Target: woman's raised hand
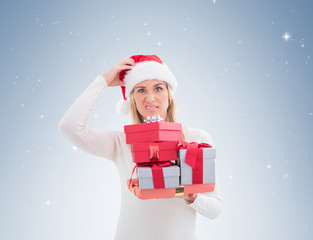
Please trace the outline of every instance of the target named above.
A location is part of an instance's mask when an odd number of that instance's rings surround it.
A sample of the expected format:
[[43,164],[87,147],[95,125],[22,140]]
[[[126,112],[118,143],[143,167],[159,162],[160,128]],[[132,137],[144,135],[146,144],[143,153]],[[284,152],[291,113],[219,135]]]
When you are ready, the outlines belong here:
[[115,86],[124,86],[124,82],[119,79],[119,75],[120,71],[127,69],[133,69],[131,68],[135,65],[135,61],[131,58],[124,58],[122,61],[116,64],[110,69],[102,75],[104,77],[107,82],[108,86],[112,87]]

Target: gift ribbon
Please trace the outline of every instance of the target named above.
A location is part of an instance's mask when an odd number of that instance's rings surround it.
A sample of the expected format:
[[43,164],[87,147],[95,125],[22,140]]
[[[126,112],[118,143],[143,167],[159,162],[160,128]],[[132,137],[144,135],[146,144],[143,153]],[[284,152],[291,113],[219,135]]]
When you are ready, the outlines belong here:
[[159,143],[157,142],[149,142],[150,158],[150,160],[159,160]]
[[153,181],[154,187],[155,189],[160,188],[165,188],[164,176],[162,167],[164,167],[169,166],[175,164],[171,162],[164,162],[162,163],[157,163],[153,164],[151,168],[152,172]]
[[175,165],[175,163],[171,162],[159,162],[155,163],[139,163],[134,166],[129,183],[129,188],[131,183],[133,174],[136,168],[145,166],[149,166],[151,167],[153,180],[154,188],[165,188],[164,177],[163,171],[162,167],[170,166],[171,165]]
[[192,169],[192,183],[195,184],[199,184],[203,183],[203,149],[201,148],[211,148],[212,146],[206,143],[203,143],[189,142],[182,141],[177,143],[177,151],[178,151],[182,148],[186,149],[185,163],[189,165]]

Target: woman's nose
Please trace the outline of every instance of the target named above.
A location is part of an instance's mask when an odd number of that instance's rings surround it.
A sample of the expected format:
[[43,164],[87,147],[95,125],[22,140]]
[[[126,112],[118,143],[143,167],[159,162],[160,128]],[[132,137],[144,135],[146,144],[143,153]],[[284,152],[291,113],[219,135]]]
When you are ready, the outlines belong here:
[[152,102],[155,101],[155,97],[153,93],[147,93],[146,97],[146,101],[148,102]]

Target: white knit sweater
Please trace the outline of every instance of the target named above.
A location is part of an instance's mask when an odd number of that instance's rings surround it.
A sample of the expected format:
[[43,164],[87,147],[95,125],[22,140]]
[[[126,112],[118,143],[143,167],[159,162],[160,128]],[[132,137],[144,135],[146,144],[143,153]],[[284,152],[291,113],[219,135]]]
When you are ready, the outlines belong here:
[[[130,145],[126,143],[124,131],[97,131],[87,127],[87,121],[91,110],[100,94],[107,85],[105,79],[99,75],[95,79],[85,91],[81,94],[64,115],[59,124],[59,130],[72,144],[87,152],[113,161],[118,169],[121,186],[121,209],[115,239],[134,239],[138,240],[155,239],[160,239],[164,240],[169,239],[196,239],[195,234],[196,212],[212,219],[216,218],[221,212],[222,208],[222,200],[219,193],[219,186],[217,176],[216,177],[216,183],[214,192],[204,193],[199,194],[194,202],[188,205],[182,198],[178,198],[141,200],[134,196],[128,189],[126,183],[135,164],[132,161]],[[185,137],[188,142],[208,143],[214,147],[211,137],[204,130],[190,128],[183,126]]]

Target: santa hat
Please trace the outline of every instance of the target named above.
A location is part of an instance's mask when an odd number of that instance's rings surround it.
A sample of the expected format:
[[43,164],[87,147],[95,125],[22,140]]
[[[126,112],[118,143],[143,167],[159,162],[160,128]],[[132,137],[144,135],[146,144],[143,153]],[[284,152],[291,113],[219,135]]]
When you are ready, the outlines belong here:
[[170,86],[170,90],[173,94],[175,92],[177,87],[177,83],[176,78],[164,62],[162,62],[160,58],[155,55],[134,55],[130,57],[135,61],[135,65],[131,69],[123,70],[119,73],[119,79],[125,83],[125,85],[121,86],[123,97],[117,105],[117,111],[121,114],[128,115],[130,107],[130,103],[129,98],[130,98],[130,94],[135,86],[142,81],[155,79],[166,82]]

